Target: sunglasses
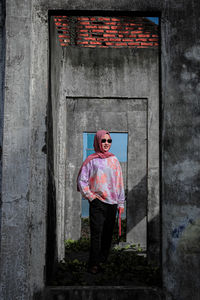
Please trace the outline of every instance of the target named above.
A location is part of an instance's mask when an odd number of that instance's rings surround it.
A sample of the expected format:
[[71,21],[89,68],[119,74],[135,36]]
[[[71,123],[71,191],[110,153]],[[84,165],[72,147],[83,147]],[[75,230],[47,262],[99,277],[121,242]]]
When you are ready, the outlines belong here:
[[101,143],[106,143],[106,140],[108,143],[112,143],[112,139],[107,139],[109,140],[103,139],[102,138]]

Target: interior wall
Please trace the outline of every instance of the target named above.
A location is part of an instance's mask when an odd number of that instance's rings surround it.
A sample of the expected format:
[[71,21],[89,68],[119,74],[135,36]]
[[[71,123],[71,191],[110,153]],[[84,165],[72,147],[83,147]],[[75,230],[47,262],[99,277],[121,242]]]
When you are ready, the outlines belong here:
[[44,287],[45,244],[46,204],[46,155],[42,150],[45,143],[45,120],[48,97],[48,9],[79,10],[122,10],[158,13],[161,14],[161,56],[162,134],[161,138],[162,146],[162,257],[163,283],[168,299],[185,300],[191,299],[198,300],[200,296],[199,279],[200,275],[199,260],[199,217],[200,213],[199,200],[199,69],[199,58],[200,22],[199,18],[200,4],[199,0],[163,1],[152,0],[118,1],[114,0],[90,1],[76,1],[54,0],[50,2],[45,0],[19,1],[9,0],[6,4],[7,15],[6,20],[6,59],[3,158],[3,179],[1,233],[1,254],[2,258],[1,273],[1,299],[30,299],[41,293]]
[[[62,76],[60,84],[61,88],[60,99],[66,99],[66,97],[85,97],[89,99],[91,97],[99,97],[99,109],[103,101],[102,97],[113,98],[121,98],[120,97],[148,99],[148,118],[150,121],[147,126],[148,128],[148,158],[147,177],[140,186],[142,191],[142,184],[147,185],[150,192],[148,196],[148,210],[149,214],[147,218],[149,223],[148,236],[148,244],[149,258],[159,261],[160,243],[159,179],[159,87],[158,62],[159,58],[157,49],[96,49],[72,47],[63,47],[62,63],[60,63]],[[75,185],[72,195],[67,189],[66,198],[66,231],[65,236],[69,238],[76,238],[79,236],[80,226],[76,230],[77,219],[76,211],[80,211],[80,205],[75,201],[77,196]],[[73,162],[67,163],[65,179],[76,180],[76,169]],[[145,217],[139,226],[139,217],[137,221],[132,221],[130,213],[128,220],[128,229],[135,227],[137,222],[138,229],[143,236],[143,229],[145,222]],[[132,187],[139,183],[140,174],[136,172],[134,180],[135,184],[130,180],[129,184]],[[127,237],[129,241],[133,241],[133,233],[130,232]],[[146,237],[141,238],[141,244],[146,247]],[[65,144],[68,151],[71,144],[70,141]],[[73,127],[70,126],[71,136],[74,136],[73,131]],[[135,121],[141,123],[139,114]],[[133,202],[134,197],[130,192],[129,195]],[[116,109],[112,106],[108,109],[112,111]],[[127,122],[131,122],[130,115]],[[143,166],[141,161],[141,170],[143,170]],[[74,206],[75,212],[71,212]],[[73,223],[73,217],[76,221]],[[104,122],[103,116],[101,121]],[[118,105],[116,99],[116,107]]]

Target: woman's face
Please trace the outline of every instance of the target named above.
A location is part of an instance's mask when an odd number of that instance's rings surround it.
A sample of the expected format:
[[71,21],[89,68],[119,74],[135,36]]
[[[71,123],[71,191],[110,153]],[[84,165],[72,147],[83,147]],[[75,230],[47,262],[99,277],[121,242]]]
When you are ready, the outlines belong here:
[[111,143],[108,143],[108,140],[110,140],[110,136],[107,134],[105,134],[101,139],[101,141],[104,140],[106,141],[104,142],[105,141],[101,142],[102,146],[102,148],[104,151],[105,152],[109,151],[111,146]]

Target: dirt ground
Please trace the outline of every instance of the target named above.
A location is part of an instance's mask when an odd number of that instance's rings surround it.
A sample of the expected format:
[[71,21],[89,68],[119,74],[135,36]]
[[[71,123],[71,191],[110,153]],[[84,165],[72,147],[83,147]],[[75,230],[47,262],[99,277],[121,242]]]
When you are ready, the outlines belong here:
[[113,243],[107,264],[101,264],[102,272],[95,275],[87,273],[89,253],[89,225],[88,220],[84,220],[82,226],[82,238],[78,241],[66,241],[66,251],[65,260],[57,264],[57,266],[54,278],[51,283],[51,285],[58,286],[72,286],[76,285],[89,286],[109,285],[120,286],[142,286],[147,285],[156,286],[160,286],[160,271],[158,267],[147,262],[146,253],[139,247],[135,245],[130,245],[123,241],[124,237],[123,236],[119,242],[116,232],[113,238]]

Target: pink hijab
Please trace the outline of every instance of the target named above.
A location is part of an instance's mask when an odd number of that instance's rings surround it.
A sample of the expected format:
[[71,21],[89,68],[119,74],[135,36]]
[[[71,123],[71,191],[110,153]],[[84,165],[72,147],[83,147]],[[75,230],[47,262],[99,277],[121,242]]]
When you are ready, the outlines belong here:
[[[83,163],[79,171],[77,179],[78,181],[78,178],[82,170],[83,166],[84,166],[90,161],[95,158],[100,158],[102,159],[107,158],[111,156],[113,156],[115,155],[109,152],[106,152],[103,150],[101,141],[103,136],[106,134],[108,134],[111,139],[110,134],[108,131],[104,130],[100,130],[98,131],[97,131],[95,136],[94,139],[94,147],[95,153],[89,155]],[[79,191],[78,184],[77,186],[77,190]]]

